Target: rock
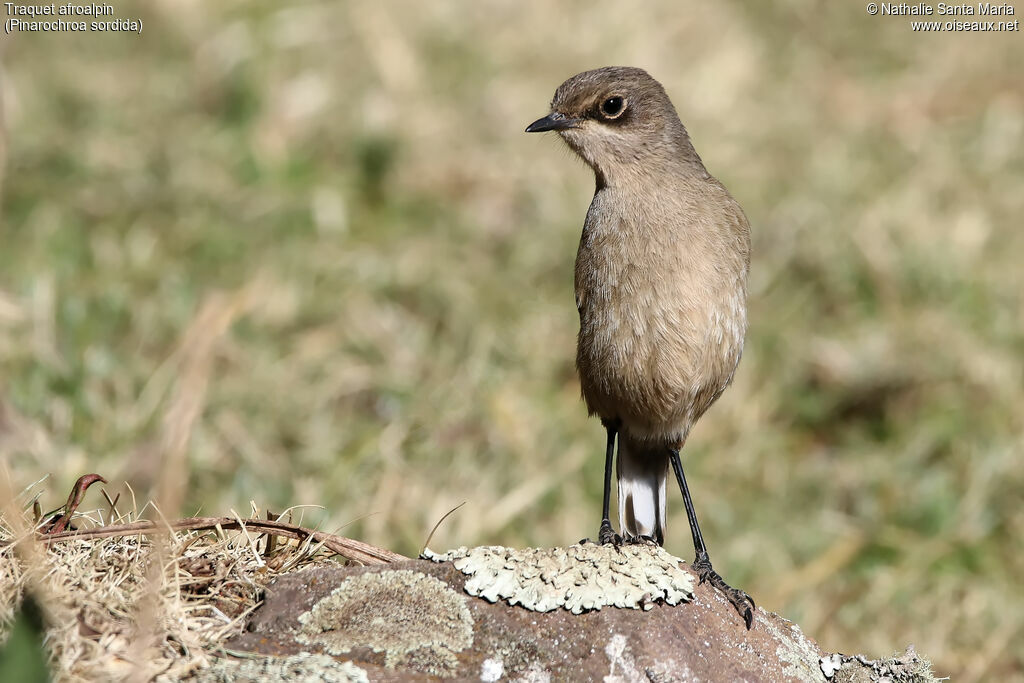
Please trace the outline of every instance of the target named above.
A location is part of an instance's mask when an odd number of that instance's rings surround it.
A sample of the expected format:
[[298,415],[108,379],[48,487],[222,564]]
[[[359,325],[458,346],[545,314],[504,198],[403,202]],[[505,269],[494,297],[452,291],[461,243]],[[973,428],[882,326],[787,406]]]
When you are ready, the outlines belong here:
[[591,544],[550,549],[464,548],[442,555],[373,567],[322,568],[281,576],[267,586],[265,602],[253,614],[246,632],[226,644],[227,649],[266,655],[274,660],[306,653],[330,656],[354,666],[370,680],[417,678],[452,678],[495,681],[603,680],[608,681],[815,681],[838,680],[860,666],[869,678],[844,680],[877,680],[896,671],[894,667],[866,666],[855,658],[834,659],[792,623],[760,608],[749,632],[730,603],[707,585],[697,585],[687,565],[655,546],[626,546],[620,550]]

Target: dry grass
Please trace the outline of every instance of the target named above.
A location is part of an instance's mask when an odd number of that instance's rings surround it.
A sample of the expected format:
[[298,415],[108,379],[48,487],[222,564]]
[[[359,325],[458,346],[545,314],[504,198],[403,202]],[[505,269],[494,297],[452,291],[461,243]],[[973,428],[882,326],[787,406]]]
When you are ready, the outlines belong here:
[[[179,680],[210,666],[225,639],[242,631],[247,615],[257,606],[263,586],[277,574],[330,563],[330,552],[311,540],[276,544],[269,549],[258,533],[213,531],[92,538],[39,544],[28,541],[27,531],[38,524],[26,514],[15,517],[8,513],[0,519],[0,626],[8,627],[25,593],[30,592],[44,607],[47,621],[46,644],[58,681],[106,681]],[[132,510],[122,515],[108,508],[76,514],[73,521],[79,530],[136,522],[146,510]]]
[[[1024,679],[1024,596],[1020,594],[1024,431],[1024,230],[1024,91],[1020,34],[912,34],[904,18],[870,17],[851,3],[726,1],[681,9],[677,3],[434,3],[163,2],[117,4],[119,14],[145,17],[143,36],[17,36],[1,45],[7,145],[0,257],[0,452],[20,488],[50,473],[53,491],[65,491],[79,474],[93,470],[186,512],[217,514],[255,498],[276,509],[299,503],[324,504],[323,526],[407,554],[416,552],[434,522],[462,500],[468,503],[436,532],[433,547],[483,543],[555,545],[596,533],[603,435],[583,414],[572,364],[576,324],[570,266],[593,179],[555,140],[521,135],[567,74],[611,62],[643,65],[665,83],[706,162],[746,207],[755,235],[749,344],[735,385],[696,429],[687,448],[688,471],[716,566],[766,606],[796,620],[828,649],[882,655],[911,642],[934,661],[937,673],[965,681]],[[669,551],[690,552],[681,504],[669,519]]]

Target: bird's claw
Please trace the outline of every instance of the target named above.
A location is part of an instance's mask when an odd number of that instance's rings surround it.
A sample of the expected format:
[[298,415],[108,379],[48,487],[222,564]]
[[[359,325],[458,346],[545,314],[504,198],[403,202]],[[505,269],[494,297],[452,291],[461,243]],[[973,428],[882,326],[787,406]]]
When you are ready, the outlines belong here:
[[613,545],[617,551],[623,543],[623,539],[619,534],[615,533],[611,526],[610,520],[603,518],[598,535],[598,542],[603,545]]
[[742,618],[748,631],[752,628],[754,611],[756,607],[753,599],[744,591],[731,587],[713,568],[707,554],[702,557],[696,558],[692,566],[699,578],[699,584],[707,583],[722,592],[734,607]]

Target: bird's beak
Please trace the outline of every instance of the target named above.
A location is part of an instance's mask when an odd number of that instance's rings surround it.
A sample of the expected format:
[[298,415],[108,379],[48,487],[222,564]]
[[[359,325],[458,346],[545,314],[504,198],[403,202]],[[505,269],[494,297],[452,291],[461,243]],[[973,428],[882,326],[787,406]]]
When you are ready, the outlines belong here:
[[535,121],[528,126],[524,131],[528,133],[563,130],[577,127],[580,119],[570,118],[559,112],[554,112],[549,115]]

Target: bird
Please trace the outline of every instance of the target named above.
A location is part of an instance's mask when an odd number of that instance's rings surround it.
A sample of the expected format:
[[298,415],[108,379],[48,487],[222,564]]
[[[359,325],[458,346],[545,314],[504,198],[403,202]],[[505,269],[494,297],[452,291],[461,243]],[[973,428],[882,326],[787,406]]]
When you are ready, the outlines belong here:
[[[742,354],[747,325],[746,297],[750,258],[750,227],[746,214],[721,182],[707,171],[663,86],[641,68],[612,66],[588,71],[570,77],[556,89],[548,114],[527,126],[526,133],[553,131],[593,170],[597,186],[583,226],[575,264],[575,298],[580,321],[576,361],[583,399],[591,416],[598,416],[606,432],[604,486],[599,543],[611,544],[652,542],[664,546],[666,522],[666,486],[671,468],[683,498],[695,550],[694,568],[702,583],[707,582],[725,594],[750,630],[756,605],[746,592],[729,586],[712,566],[679,456],[692,427],[732,382]],[[609,513],[613,460],[617,479],[619,535],[612,530]]]

